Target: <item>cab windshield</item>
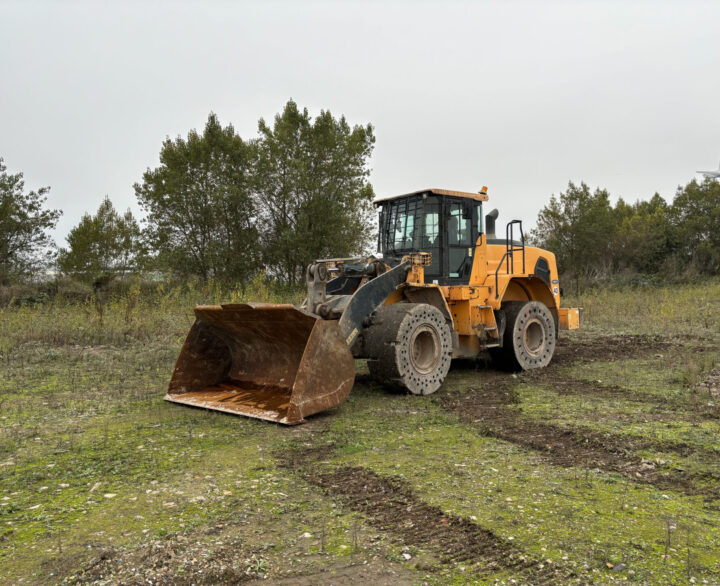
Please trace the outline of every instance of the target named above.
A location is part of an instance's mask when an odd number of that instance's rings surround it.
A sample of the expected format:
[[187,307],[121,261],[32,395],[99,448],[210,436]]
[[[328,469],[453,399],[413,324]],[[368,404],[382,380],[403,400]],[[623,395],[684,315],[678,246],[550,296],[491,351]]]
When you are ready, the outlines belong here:
[[418,198],[409,198],[401,200],[389,202],[384,210],[385,218],[384,222],[383,251],[388,253],[422,249],[421,242],[422,200]]

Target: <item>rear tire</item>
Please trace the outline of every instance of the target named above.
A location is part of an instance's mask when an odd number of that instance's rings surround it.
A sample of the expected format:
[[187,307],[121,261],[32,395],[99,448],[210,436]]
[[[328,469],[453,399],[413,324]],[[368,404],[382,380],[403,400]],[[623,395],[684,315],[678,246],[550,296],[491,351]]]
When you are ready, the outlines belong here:
[[382,307],[375,311],[372,321],[363,334],[368,363],[370,375],[383,385],[406,390],[418,395],[427,395],[436,391],[444,381],[450,366],[452,350],[452,338],[450,328],[440,310],[428,304],[401,303]]
[[542,303],[534,301],[528,302],[505,302],[502,307],[506,315],[506,326],[503,338],[503,347],[492,349],[491,355],[498,366],[508,370],[526,370],[545,367],[550,363],[554,352],[556,338],[555,321],[549,309]]

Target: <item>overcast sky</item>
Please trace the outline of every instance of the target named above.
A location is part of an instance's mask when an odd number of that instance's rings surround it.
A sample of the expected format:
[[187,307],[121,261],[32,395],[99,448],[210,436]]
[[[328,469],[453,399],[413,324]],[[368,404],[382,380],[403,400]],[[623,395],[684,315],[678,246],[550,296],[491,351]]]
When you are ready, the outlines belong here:
[[378,197],[430,187],[475,191],[489,185],[490,207],[500,208],[500,221],[518,217],[530,227],[550,195],[564,190],[569,180],[604,187],[627,200],[647,199],[656,191],[670,201],[678,185],[688,183],[698,169],[717,168],[720,157],[720,2],[261,2],[81,2],[0,0],[0,154],[11,172],[23,171],[28,189],[51,185],[49,204],[65,211],[55,235],[59,244],[85,211],[95,211],[106,193],[121,211],[129,207],[140,216],[132,187],[147,167],[157,166],[161,141],[203,126],[211,110],[246,138],[255,136],[259,117],[272,118],[290,98],[316,115],[322,108],[360,124],[371,122],[377,131],[371,179]]

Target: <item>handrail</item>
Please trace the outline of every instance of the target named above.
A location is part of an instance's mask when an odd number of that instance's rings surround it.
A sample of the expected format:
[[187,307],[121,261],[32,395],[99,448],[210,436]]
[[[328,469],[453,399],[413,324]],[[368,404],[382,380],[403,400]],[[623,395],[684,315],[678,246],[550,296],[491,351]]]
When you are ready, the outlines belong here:
[[[500,261],[495,272],[495,281],[496,299],[499,298],[499,271],[502,266],[504,260],[506,263],[506,275],[515,274],[514,269],[514,252],[518,251],[522,251],[522,274],[526,273],[525,260],[525,240],[521,220],[511,220],[506,226],[506,251]],[[521,239],[521,243],[518,247],[514,243],[514,224],[518,224]]]
[[499,288],[498,286],[499,282],[499,278],[498,274],[503,262],[506,258],[509,252],[505,252],[499,263],[495,272],[495,280],[496,300],[499,296]]

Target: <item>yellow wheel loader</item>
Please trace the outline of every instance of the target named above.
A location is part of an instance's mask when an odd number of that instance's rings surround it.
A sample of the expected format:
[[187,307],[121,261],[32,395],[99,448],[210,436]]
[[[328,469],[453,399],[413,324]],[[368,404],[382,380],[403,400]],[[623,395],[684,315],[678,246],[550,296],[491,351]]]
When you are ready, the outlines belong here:
[[482,204],[488,200],[486,187],[477,194],[432,188],[375,202],[379,209],[379,257],[317,260],[306,269],[308,295],[302,306],[253,303],[195,307],[196,318],[179,355],[165,400],[288,424],[302,423],[307,416],[335,407],[345,400],[354,384],[354,359],[366,359],[371,376],[382,384],[425,396],[436,391],[443,383],[453,358],[472,358],[487,350],[502,367],[519,370],[544,367],[551,361],[559,330],[579,328],[581,309],[560,307],[560,291],[555,257],[551,252],[526,245],[520,220],[507,223],[504,238],[495,235],[496,209],[483,217]]

